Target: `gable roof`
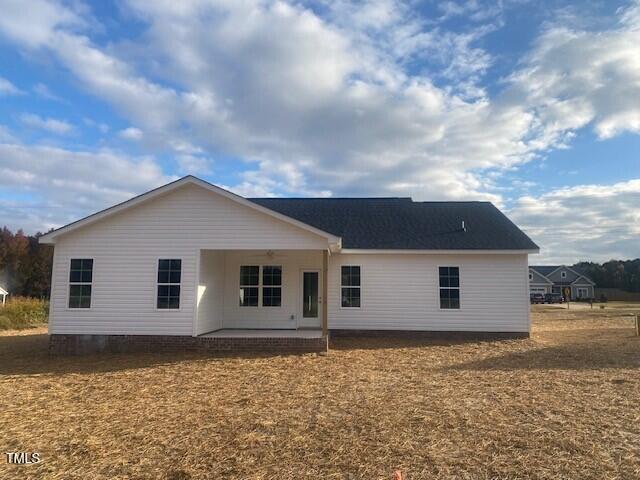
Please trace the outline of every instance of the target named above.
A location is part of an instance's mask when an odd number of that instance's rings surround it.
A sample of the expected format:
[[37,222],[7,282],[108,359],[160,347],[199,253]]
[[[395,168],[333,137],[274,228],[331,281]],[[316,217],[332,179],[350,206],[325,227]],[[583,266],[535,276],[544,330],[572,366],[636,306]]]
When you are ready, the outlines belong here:
[[571,284],[575,283],[581,278],[585,279],[589,284],[595,285],[595,283],[590,279],[580,270],[574,267],[570,267],[565,265],[556,265],[552,266],[529,266],[529,268],[535,271],[546,278],[553,273],[562,268],[564,268],[572,272],[578,276]]
[[546,277],[548,275],[560,268],[562,266],[534,266],[530,265],[529,268]]
[[[536,253],[539,249],[533,241],[490,202],[416,202],[409,198],[253,198],[248,200],[329,232],[342,238],[342,247],[346,249],[428,250],[523,250]],[[466,228],[462,229],[463,220]]]
[[582,280],[586,281],[586,283],[593,285],[595,285],[595,282],[594,282],[583,274],[580,274],[572,283],[572,285],[583,285],[584,283],[580,281]]
[[39,238],[40,243],[49,244],[54,244],[57,237],[61,235],[93,223],[145,202],[190,183],[206,189],[238,203],[306,230],[328,239],[330,246],[339,248],[341,239],[330,233],[270,209],[261,206],[242,197],[196,177],[189,175],[147,192],[121,203],[49,232]]
[[552,281],[548,278],[535,270],[533,268],[529,267],[530,272],[529,272],[532,278],[530,281],[531,284],[540,284],[540,282],[536,280],[541,280],[546,284],[553,285],[553,281]]
[[169,192],[186,184],[194,184],[253,209],[299,227],[328,239],[331,249],[340,249],[428,250],[515,251],[537,252],[540,248],[490,202],[415,202],[409,198],[262,198],[247,199],[202,180],[192,176],[187,176],[180,179],[52,231],[40,237],[40,242],[54,244],[57,237],[108,217]]

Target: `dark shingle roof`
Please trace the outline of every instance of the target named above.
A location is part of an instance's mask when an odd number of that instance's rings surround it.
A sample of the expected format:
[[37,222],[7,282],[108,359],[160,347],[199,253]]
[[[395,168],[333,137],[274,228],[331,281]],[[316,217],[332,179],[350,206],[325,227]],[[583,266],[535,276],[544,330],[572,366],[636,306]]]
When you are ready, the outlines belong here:
[[560,265],[552,266],[534,266],[530,265],[529,269],[530,268],[542,275],[545,276],[549,275],[551,273],[557,269],[560,268]]
[[[550,274],[561,267],[566,267],[566,265],[556,265],[554,266],[530,266],[530,268],[539,273],[545,276]],[[585,277],[585,278],[589,279],[585,272],[580,267],[572,266],[567,266],[578,274]]]
[[[408,198],[254,198],[249,200],[268,208],[342,238],[342,248],[365,249],[397,249],[524,250],[539,249],[535,243],[490,202],[415,202]],[[465,221],[466,231],[461,230],[462,222]]]

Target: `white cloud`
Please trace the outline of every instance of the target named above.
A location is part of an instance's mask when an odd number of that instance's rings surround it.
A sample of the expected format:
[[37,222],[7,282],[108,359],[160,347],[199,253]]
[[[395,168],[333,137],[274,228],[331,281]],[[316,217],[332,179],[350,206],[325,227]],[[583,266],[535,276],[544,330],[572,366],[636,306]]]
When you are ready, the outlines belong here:
[[110,126],[105,123],[97,122],[90,118],[83,118],[83,122],[90,127],[98,129],[101,133],[105,134],[109,132],[110,130]]
[[20,116],[21,122],[29,127],[46,130],[56,134],[65,135],[73,132],[74,126],[69,123],[68,122],[52,118],[44,118],[34,114],[29,114],[25,113]]
[[0,76],[0,96],[7,95],[19,95],[24,93],[14,85],[8,80]]
[[50,100],[60,102],[65,101],[60,97],[52,92],[46,84],[38,83],[33,86],[33,91],[41,97]]
[[186,154],[177,155],[177,161],[179,166],[179,170],[182,175],[206,175],[211,173],[211,161],[207,158],[199,156]]
[[129,140],[138,141],[143,138],[143,132],[139,129],[134,127],[130,127],[120,131],[118,134],[120,137]]
[[640,257],[640,178],[610,185],[582,185],[558,189],[539,196],[525,196],[520,198],[510,213],[510,217],[536,241],[541,248],[541,257],[531,260],[537,263],[544,262],[552,263],[561,262],[569,263],[583,260],[604,261],[614,258],[619,259]]
[[73,9],[73,5],[63,4],[56,0],[30,0],[27,8],[23,0],[2,0],[2,15],[0,15],[0,29],[10,38],[29,47],[37,47],[45,45],[54,40],[59,29],[80,27],[87,24]]
[[0,124],[0,142],[14,142],[15,138],[9,129],[9,128],[5,126]]
[[572,29],[565,26],[551,25],[538,39],[533,49],[526,57],[522,68],[509,77],[512,90],[508,93],[535,111],[539,122],[540,140],[552,143],[566,132],[592,124],[598,136],[603,139],[610,138],[623,132],[640,133],[640,74],[640,55],[637,50],[640,43],[640,2],[633,2],[629,7],[621,11],[618,24],[609,30],[599,31]]
[[175,178],[164,175],[161,169],[153,159],[148,157],[136,158],[105,150],[96,151],[72,151],[53,147],[0,143],[0,190],[32,200],[21,202],[1,202],[0,207],[0,217],[3,223],[21,227],[31,232],[59,226],[168,182]]
[[[495,177],[553,148],[566,148],[578,128],[592,128],[603,139],[627,131],[640,134],[640,89],[639,37],[640,3],[619,12],[618,23],[601,31],[549,24],[511,75],[501,85],[502,91],[491,95],[482,88],[482,77],[495,60],[477,42],[500,25],[502,12],[474,1],[441,3],[442,19],[421,19],[410,6],[394,0],[329,2],[316,9],[286,2],[209,0],[143,2],[136,0],[123,1],[123,10],[142,24],[142,35],[106,44],[93,41],[85,13],[69,6],[37,0],[27,12],[12,1],[0,20],[0,33],[25,49],[46,52],[67,68],[85,90],[109,103],[133,126],[120,133],[131,139],[145,139],[146,146],[174,154],[178,170],[207,171],[210,157],[241,159],[245,172],[235,191],[266,195],[284,193],[319,195],[411,195],[418,199],[476,198],[504,202]],[[446,30],[445,22],[462,14],[475,22],[471,30]]]

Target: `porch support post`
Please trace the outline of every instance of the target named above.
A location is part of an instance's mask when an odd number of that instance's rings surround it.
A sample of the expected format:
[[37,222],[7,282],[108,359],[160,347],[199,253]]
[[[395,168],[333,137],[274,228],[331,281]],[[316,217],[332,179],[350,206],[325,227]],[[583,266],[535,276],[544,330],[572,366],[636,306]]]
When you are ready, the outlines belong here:
[[322,327],[323,335],[327,336],[328,332],[328,250],[325,249],[323,252],[323,258],[322,281],[322,296],[323,300],[322,305]]

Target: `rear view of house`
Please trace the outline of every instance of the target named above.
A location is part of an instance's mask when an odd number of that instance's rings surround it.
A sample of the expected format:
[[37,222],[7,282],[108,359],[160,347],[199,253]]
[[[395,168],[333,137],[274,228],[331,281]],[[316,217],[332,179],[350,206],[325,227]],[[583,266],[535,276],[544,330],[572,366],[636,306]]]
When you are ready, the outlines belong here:
[[528,254],[538,252],[538,247],[492,204],[485,202],[415,202],[408,198],[281,198],[245,199],[194,177],[189,176],[42,236],[41,242],[55,245],[49,329],[53,351],[70,352],[130,346],[227,349],[278,348],[309,350],[325,349],[328,334],[400,331],[474,332],[524,336],[529,335]]

